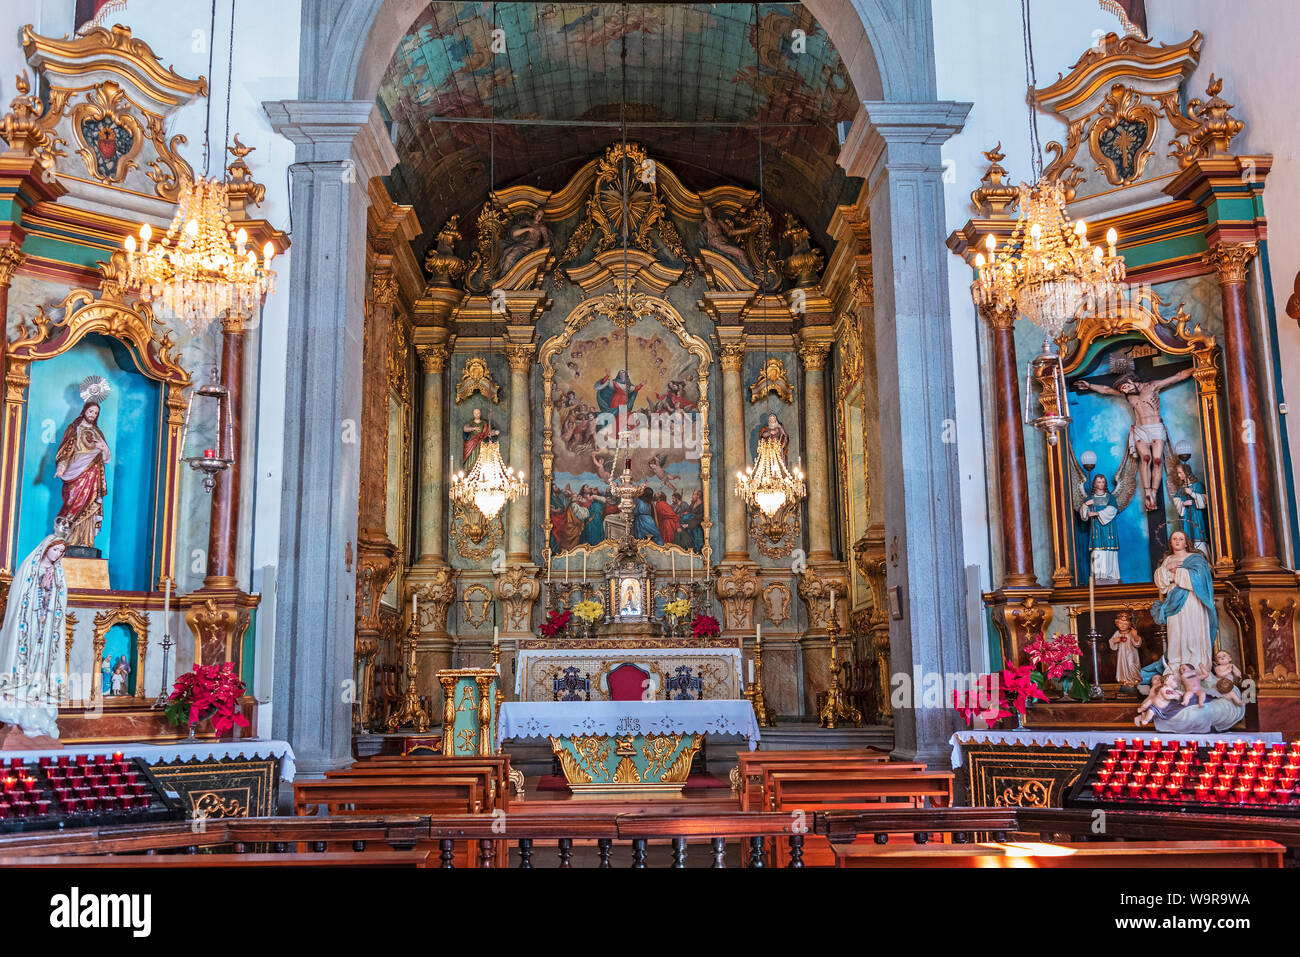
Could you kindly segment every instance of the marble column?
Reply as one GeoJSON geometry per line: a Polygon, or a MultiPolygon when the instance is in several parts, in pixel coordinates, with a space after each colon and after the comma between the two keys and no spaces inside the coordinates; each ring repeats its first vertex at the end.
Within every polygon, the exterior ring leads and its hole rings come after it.
{"type": "Polygon", "coordinates": [[[831,326],[819,326],[805,329],[801,336],[798,352],[804,368],[804,385],[803,406],[805,418],[804,457],[807,488],[809,561],[832,561],[830,533],[832,517],[826,419],[825,366],[831,345],[831,326]]]}
{"type": "Polygon", "coordinates": [[[867,102],[854,120],[839,160],[849,174],[866,178],[869,198],[876,314],[887,318],[876,327],[887,588],[901,608],[901,618],[890,620],[891,669],[914,689],[903,707],[895,708],[895,755],[947,767],[950,755],[947,739],[957,726],[951,707],[922,705],[919,692],[927,679],[970,671],[957,444],[944,441],[945,430],[956,420],[952,338],[946,261],[942,142],[960,130],[971,105],[951,102],[867,102]]]}
{"type": "Polygon", "coordinates": [[[724,562],[749,560],[745,503],[733,490],[737,473],[745,469],[748,454],[745,437],[742,371],[745,352],[745,336],[741,327],[719,327],[717,334],[719,341],[719,358],[722,374],[723,417],[722,421],[724,462],[721,491],[724,507],[724,562]]]}
{"type": "Polygon", "coordinates": [[[290,168],[294,241],[290,271],[283,485],[275,630],[273,736],[289,740],[295,751],[299,776],[311,777],[351,762],[351,703],[356,611],[354,566],[358,515],[359,448],[357,441],[361,411],[368,183],[372,177],[388,174],[398,158],[373,101],[269,101],[263,104],[273,128],[296,145],[295,161],[290,168]]]}
{"type": "Polygon", "coordinates": [[[1205,254],[1205,261],[1215,269],[1221,290],[1224,337],[1224,381],[1228,412],[1229,459],[1232,465],[1235,513],[1240,535],[1240,556],[1237,565],[1239,571],[1268,571],[1280,568],[1274,519],[1274,493],[1268,441],[1268,416],[1260,392],[1255,352],[1251,337],[1245,282],[1249,261],[1258,252],[1256,242],[1219,242],[1205,254]]]}
{"type": "MultiPolygon", "coordinates": [[[[531,343],[513,341],[505,347],[510,370],[510,452],[506,465],[527,476],[530,472],[531,402],[529,387],[529,376],[536,347],[531,343]]],[[[526,495],[509,506],[509,519],[507,523],[507,562],[512,564],[531,563],[531,497],[526,495]]]]}
{"type": "Polygon", "coordinates": [[[441,564],[445,561],[444,488],[445,469],[443,437],[445,432],[443,403],[445,366],[450,350],[446,344],[417,347],[423,373],[423,394],[421,428],[421,469],[419,479],[419,564],[441,564]]]}
{"type": "Polygon", "coordinates": [[[1021,414],[1020,395],[1014,331],[1014,314],[990,309],[981,313],[989,324],[992,345],[994,410],[998,460],[1003,554],[1003,587],[1037,586],[1034,569],[1027,470],[1021,414]]]}

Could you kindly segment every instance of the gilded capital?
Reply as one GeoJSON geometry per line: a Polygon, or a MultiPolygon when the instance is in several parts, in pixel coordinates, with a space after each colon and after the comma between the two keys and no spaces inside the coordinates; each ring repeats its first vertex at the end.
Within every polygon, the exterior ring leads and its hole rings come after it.
{"type": "Polygon", "coordinates": [[[1246,276],[1246,269],[1250,259],[1257,253],[1258,247],[1256,242],[1230,242],[1224,241],[1216,244],[1202,256],[1202,261],[1214,268],[1221,285],[1244,284],[1246,276]]]}
{"type": "Polygon", "coordinates": [[[979,305],[978,312],[993,329],[1009,329],[1013,327],[1016,316],[1014,307],[1001,306],[995,304],[979,305]]]}
{"type": "Polygon", "coordinates": [[[251,317],[243,314],[237,311],[227,311],[226,315],[221,319],[223,333],[238,335],[244,333],[251,317]]]}
{"type": "Polygon", "coordinates": [[[397,300],[398,284],[391,272],[384,271],[375,273],[372,277],[371,295],[373,303],[378,306],[391,306],[397,300]]]}
{"type": "Polygon", "coordinates": [[[444,371],[450,352],[449,346],[443,345],[435,345],[433,346],[417,346],[417,352],[422,364],[422,369],[425,374],[439,374],[444,371]]]}
{"type": "Polygon", "coordinates": [[[746,349],[744,338],[722,343],[720,347],[719,362],[724,372],[739,373],[742,367],[746,349]]]}
{"type": "Polygon", "coordinates": [[[527,374],[530,370],[534,359],[535,349],[532,344],[511,344],[504,347],[511,372],[527,374]]]}
{"type": "Polygon", "coordinates": [[[798,345],[798,354],[804,366],[806,371],[822,371],[825,367],[825,363],[831,347],[831,343],[826,341],[806,340],[798,345]]]}
{"type": "Polygon", "coordinates": [[[0,247],[0,286],[9,286],[16,271],[21,265],[25,258],[19,244],[10,242],[0,247]]]}

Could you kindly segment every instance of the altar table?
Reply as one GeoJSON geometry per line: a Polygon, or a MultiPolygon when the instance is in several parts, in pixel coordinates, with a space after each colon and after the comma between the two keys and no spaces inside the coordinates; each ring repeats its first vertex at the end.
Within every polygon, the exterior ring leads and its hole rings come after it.
{"type": "Polygon", "coordinates": [[[751,750],[757,747],[759,732],[752,706],[747,699],[678,701],[508,702],[502,704],[498,727],[498,748],[503,740],[547,736],[572,791],[608,794],[613,792],[680,793],[689,775],[691,761],[705,733],[745,736],[751,750]]]}
{"type": "Polygon", "coordinates": [[[522,701],[550,702],[554,700],[553,679],[563,674],[566,668],[574,668],[579,676],[590,676],[590,701],[607,701],[610,697],[607,679],[610,672],[625,663],[631,663],[652,675],[658,695],[664,698],[668,680],[678,676],[702,679],[703,699],[737,699],[741,697],[741,654],[734,644],[723,647],[561,647],[519,650],[517,657],[515,695],[522,701]]]}

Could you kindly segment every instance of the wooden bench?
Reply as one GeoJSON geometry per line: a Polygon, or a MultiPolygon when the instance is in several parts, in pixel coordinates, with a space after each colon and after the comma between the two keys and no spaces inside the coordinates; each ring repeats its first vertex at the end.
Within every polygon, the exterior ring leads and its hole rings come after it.
{"type": "Polygon", "coordinates": [[[1272,841],[1187,841],[1181,842],[1076,843],[1062,844],[949,844],[926,846],[854,844],[832,845],[837,866],[846,868],[1011,867],[1053,868],[1281,868],[1285,847],[1272,841]]]}
{"type": "MultiPolygon", "coordinates": [[[[805,769],[812,770],[856,770],[860,768],[882,766],[888,763],[889,754],[885,752],[813,751],[794,751],[738,753],[737,774],[734,789],[740,792],[740,807],[744,810],[768,810],[766,797],[770,784],[768,776],[772,771],[805,769]]],[[[923,765],[899,764],[895,767],[924,769],[923,765]]]]}
{"type": "Polygon", "coordinates": [[[358,762],[349,768],[324,772],[327,780],[364,780],[380,778],[436,779],[443,776],[452,777],[475,776],[482,779],[482,789],[486,795],[484,810],[490,812],[497,809],[509,810],[512,773],[509,756],[439,756],[425,755],[373,758],[358,762]]]}
{"type": "Polygon", "coordinates": [[[437,866],[437,858],[431,858],[432,848],[408,850],[387,850],[359,853],[350,851],[326,852],[248,854],[228,853],[194,854],[30,856],[18,857],[0,857],[0,866],[61,868],[133,868],[292,867],[296,866],[366,868],[421,868],[437,866]]]}
{"type": "MultiPolygon", "coordinates": [[[[902,807],[945,807],[951,805],[953,782],[952,772],[930,772],[919,765],[888,764],[835,771],[780,770],[768,772],[768,811],[805,812],[811,818],[814,812],[832,810],[893,810],[902,807]]],[[[828,839],[810,835],[805,844],[805,863],[810,866],[832,866],[835,862],[828,839]]],[[[781,848],[778,844],[774,851],[778,865],[784,865],[781,848]]]]}

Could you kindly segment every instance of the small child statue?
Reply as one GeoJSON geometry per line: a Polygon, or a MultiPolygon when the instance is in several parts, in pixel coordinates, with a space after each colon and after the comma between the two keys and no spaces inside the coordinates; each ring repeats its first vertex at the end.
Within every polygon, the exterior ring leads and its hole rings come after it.
{"type": "Polygon", "coordinates": [[[1126,690],[1135,690],[1141,682],[1140,663],[1138,652],[1141,642],[1140,634],[1133,627],[1132,616],[1126,612],[1118,612],[1115,617],[1115,631],[1109,640],[1109,647],[1116,652],[1116,680],[1126,690]]]}

